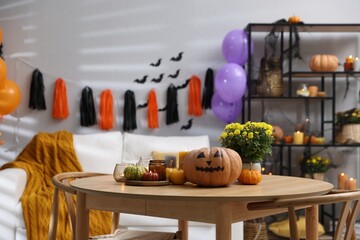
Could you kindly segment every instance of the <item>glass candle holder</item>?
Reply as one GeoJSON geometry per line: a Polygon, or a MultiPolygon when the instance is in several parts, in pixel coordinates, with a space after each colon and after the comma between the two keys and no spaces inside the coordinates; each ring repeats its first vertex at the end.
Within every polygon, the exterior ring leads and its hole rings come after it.
{"type": "Polygon", "coordinates": [[[113,177],[116,182],[120,182],[125,181],[124,172],[125,168],[130,165],[132,164],[124,163],[118,163],[117,165],[116,163],[113,173],[113,177]]]}

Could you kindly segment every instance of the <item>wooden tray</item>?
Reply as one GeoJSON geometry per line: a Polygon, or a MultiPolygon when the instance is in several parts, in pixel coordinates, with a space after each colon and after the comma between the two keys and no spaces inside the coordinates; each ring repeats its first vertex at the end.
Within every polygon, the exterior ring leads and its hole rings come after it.
{"type": "Polygon", "coordinates": [[[125,185],[140,186],[162,186],[170,184],[168,180],[162,181],[148,181],[132,180],[125,180],[125,185]]]}

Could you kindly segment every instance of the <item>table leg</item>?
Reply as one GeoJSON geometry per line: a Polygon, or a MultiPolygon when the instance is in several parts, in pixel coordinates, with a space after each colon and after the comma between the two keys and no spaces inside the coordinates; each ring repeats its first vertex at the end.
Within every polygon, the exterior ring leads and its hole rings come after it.
{"type": "Polygon", "coordinates": [[[77,194],[76,203],[76,240],[88,240],[89,238],[89,211],[86,207],[86,194],[78,192],[77,194]]]}
{"type": "Polygon", "coordinates": [[[178,220],[178,230],[181,231],[181,236],[182,238],[180,239],[184,240],[188,240],[188,221],[184,220],[178,220]]]}
{"type": "Polygon", "coordinates": [[[309,240],[318,240],[318,205],[314,205],[305,209],[306,223],[306,239],[309,240]]]}
{"type": "Polygon", "coordinates": [[[217,207],[217,212],[216,217],[217,215],[216,222],[216,240],[231,240],[231,227],[232,221],[231,208],[229,205],[224,203],[225,204],[220,204],[218,208],[217,207]]]}

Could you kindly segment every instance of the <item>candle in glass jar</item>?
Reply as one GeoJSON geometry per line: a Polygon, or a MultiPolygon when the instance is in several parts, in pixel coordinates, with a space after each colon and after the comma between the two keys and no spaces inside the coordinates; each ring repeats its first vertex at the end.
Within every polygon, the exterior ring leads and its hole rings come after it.
{"type": "Polygon", "coordinates": [[[346,189],[347,175],[345,173],[341,173],[339,174],[338,175],[338,189],[344,190],[346,189]]]}
{"type": "Polygon", "coordinates": [[[293,141],[294,144],[303,144],[304,138],[304,133],[299,131],[295,131],[297,132],[294,132],[294,136],[293,141]]]}
{"type": "Polygon", "coordinates": [[[356,190],[357,188],[357,179],[353,178],[350,178],[347,182],[347,189],[350,190],[356,190]]]}

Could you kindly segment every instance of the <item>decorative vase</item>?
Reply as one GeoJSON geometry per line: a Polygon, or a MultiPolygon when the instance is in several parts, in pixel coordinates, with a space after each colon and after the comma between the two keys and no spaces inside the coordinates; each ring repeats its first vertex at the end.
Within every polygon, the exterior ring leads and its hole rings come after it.
{"type": "Polygon", "coordinates": [[[258,170],[261,174],[262,170],[261,172],[262,167],[260,162],[255,162],[243,161],[242,165],[242,169],[249,169],[258,170]]]}
{"type": "Polygon", "coordinates": [[[305,177],[308,178],[319,180],[324,181],[325,177],[325,174],[323,173],[312,173],[314,174],[305,173],[305,177]]]}

